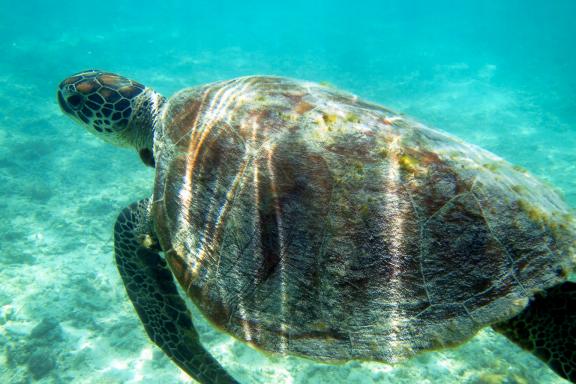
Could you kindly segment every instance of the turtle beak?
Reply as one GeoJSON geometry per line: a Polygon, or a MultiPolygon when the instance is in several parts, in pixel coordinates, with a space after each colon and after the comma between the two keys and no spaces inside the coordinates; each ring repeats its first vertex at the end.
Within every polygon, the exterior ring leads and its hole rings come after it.
{"type": "Polygon", "coordinates": [[[57,97],[58,103],[62,111],[68,114],[73,116],[74,112],[66,101],[64,97],[61,89],[60,88],[57,92],[57,97]]]}
{"type": "Polygon", "coordinates": [[[57,92],[57,101],[62,111],[71,117],[81,121],[85,124],[89,124],[90,122],[85,113],[81,112],[84,108],[86,100],[85,94],[84,94],[76,87],[76,83],[82,79],[84,74],[98,73],[101,71],[90,70],[68,77],[60,83],[57,92]]]}

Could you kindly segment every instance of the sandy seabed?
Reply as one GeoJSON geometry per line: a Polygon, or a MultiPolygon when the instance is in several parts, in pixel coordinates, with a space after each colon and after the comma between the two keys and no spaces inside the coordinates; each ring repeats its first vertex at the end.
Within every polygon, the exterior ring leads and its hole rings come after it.
{"type": "MultiPolygon", "coordinates": [[[[0,95],[3,117],[0,121],[0,248],[0,382],[13,384],[36,383],[186,383],[192,381],[149,341],[126,295],[113,261],[112,226],[121,208],[150,194],[154,172],[142,166],[134,152],[110,147],[95,140],[62,115],[51,95],[38,95],[33,85],[22,85],[16,90],[29,98],[17,98],[0,95]]],[[[405,363],[393,366],[358,361],[334,367],[292,357],[266,356],[212,329],[195,313],[196,320],[203,342],[231,373],[243,383],[363,383],[447,383],[493,384],[560,383],[564,382],[536,358],[518,348],[488,328],[459,348],[423,354],[405,363]]],[[[485,73],[496,69],[489,67],[480,70],[470,79],[445,83],[434,98],[424,93],[394,100],[398,106],[431,118],[436,124],[443,123],[457,97],[465,114],[444,128],[490,148],[505,157],[509,153],[524,166],[554,182],[559,180],[570,198],[576,189],[564,175],[575,170],[568,149],[575,139],[570,136],[560,149],[553,146],[557,136],[544,135],[534,123],[542,111],[533,111],[526,116],[523,96],[491,87],[485,73]],[[497,121],[509,120],[519,127],[514,133],[498,129],[471,132],[464,128],[489,113],[497,121]]],[[[7,75],[1,75],[0,85],[4,90],[15,81],[7,75]]],[[[175,81],[158,76],[155,81],[159,83],[175,81]]],[[[437,76],[457,69],[440,68],[437,76]]],[[[375,84],[367,93],[376,95],[375,84]]]]}

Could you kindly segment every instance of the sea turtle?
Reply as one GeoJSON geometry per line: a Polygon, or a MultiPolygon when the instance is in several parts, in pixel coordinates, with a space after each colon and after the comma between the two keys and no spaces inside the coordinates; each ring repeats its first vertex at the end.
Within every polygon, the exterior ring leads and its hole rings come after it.
{"type": "Polygon", "coordinates": [[[327,86],[279,77],[259,76],[243,77],[182,90],[168,100],[144,85],[112,73],[89,69],[62,80],[56,95],[62,110],[92,133],[109,143],[135,148],[145,164],[156,168],[153,195],[122,210],[114,227],[115,260],[129,296],[150,338],[181,368],[201,383],[237,383],[202,346],[176,283],[213,325],[262,350],[302,356],[325,363],[359,359],[395,363],[423,351],[458,345],[489,325],[546,362],[558,374],[576,383],[576,284],[567,280],[575,264],[576,223],[556,190],[493,154],[385,108],[327,86]]]}

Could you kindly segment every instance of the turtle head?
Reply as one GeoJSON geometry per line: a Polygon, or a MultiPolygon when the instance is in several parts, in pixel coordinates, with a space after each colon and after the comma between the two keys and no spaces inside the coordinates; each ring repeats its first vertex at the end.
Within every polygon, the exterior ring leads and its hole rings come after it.
{"type": "Polygon", "coordinates": [[[88,70],[73,75],[67,78],[60,83],[57,93],[58,102],[63,112],[81,124],[90,132],[107,142],[120,146],[134,147],[139,153],[141,158],[146,165],[154,166],[153,151],[153,134],[160,110],[165,100],[161,95],[139,83],[119,75],[98,70],[88,70]]]}

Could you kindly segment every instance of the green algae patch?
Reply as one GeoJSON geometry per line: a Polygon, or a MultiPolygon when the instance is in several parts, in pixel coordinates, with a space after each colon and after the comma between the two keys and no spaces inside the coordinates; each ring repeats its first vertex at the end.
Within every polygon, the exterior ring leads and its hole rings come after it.
{"type": "Polygon", "coordinates": [[[417,160],[413,157],[409,155],[405,154],[402,154],[399,158],[399,164],[401,168],[402,169],[410,173],[416,173],[417,171],[418,165],[417,160]]]}
{"type": "Polygon", "coordinates": [[[504,375],[492,373],[483,373],[477,378],[478,379],[472,382],[475,384],[503,384],[506,382],[506,378],[504,375]]]}
{"type": "Polygon", "coordinates": [[[359,211],[358,212],[360,216],[364,218],[368,218],[370,215],[370,210],[368,204],[363,204],[359,207],[359,211]]]}
{"type": "Polygon", "coordinates": [[[482,164],[483,167],[488,170],[494,172],[498,172],[501,168],[501,164],[497,162],[493,162],[489,163],[486,163],[482,164]]]}
{"type": "Polygon", "coordinates": [[[523,167],[518,165],[513,165],[512,167],[515,171],[526,174],[527,173],[529,172],[523,167]]]}
{"type": "Polygon", "coordinates": [[[376,153],[379,154],[377,155],[383,159],[387,158],[389,153],[388,149],[384,147],[383,147],[379,149],[378,149],[376,153]]]}
{"type": "Polygon", "coordinates": [[[327,81],[321,81],[317,84],[319,84],[324,87],[334,89],[336,88],[331,82],[327,81]]]}
{"type": "Polygon", "coordinates": [[[530,203],[524,199],[518,199],[518,207],[533,221],[537,222],[541,222],[548,225],[549,216],[543,211],[539,208],[530,203]]]}
{"type": "Polygon", "coordinates": [[[513,185],[511,188],[516,194],[521,195],[525,195],[527,192],[527,188],[523,185],[513,185]]]}
{"type": "Polygon", "coordinates": [[[332,114],[326,113],[322,115],[322,117],[325,123],[330,127],[338,121],[338,117],[336,114],[332,114]]]}
{"type": "Polygon", "coordinates": [[[364,174],[364,165],[362,162],[358,161],[354,161],[354,163],[352,164],[356,173],[359,174],[364,174]]]}
{"type": "Polygon", "coordinates": [[[552,212],[550,213],[545,211],[524,199],[519,199],[517,203],[520,210],[525,213],[530,220],[536,223],[538,223],[549,228],[554,237],[559,237],[569,230],[570,225],[572,225],[573,221],[572,215],[566,213],[562,214],[558,212],[552,212]]]}
{"type": "Polygon", "coordinates": [[[360,123],[360,118],[357,114],[351,113],[347,113],[345,116],[345,121],[352,123],[360,123]]]}

